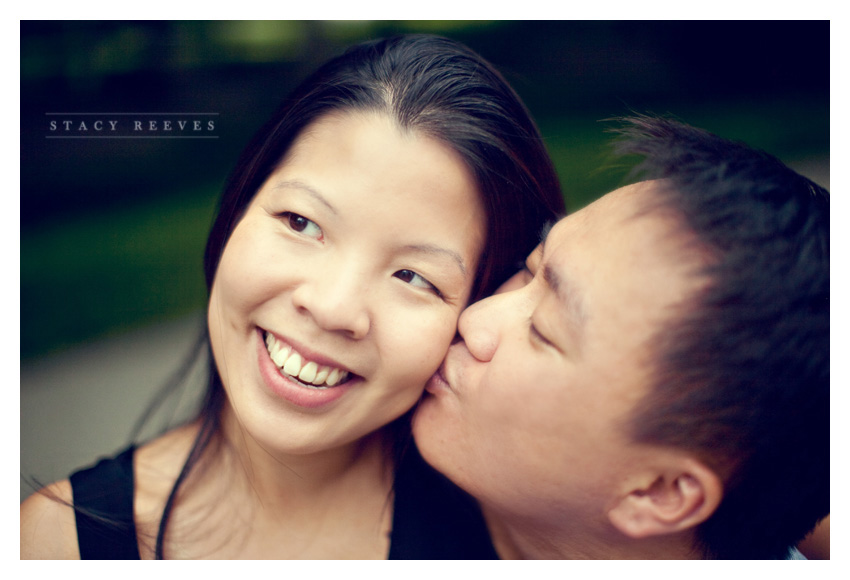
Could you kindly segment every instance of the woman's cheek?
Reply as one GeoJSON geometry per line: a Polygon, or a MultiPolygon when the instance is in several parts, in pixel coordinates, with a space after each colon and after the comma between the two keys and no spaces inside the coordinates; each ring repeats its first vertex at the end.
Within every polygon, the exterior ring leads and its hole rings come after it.
{"type": "Polygon", "coordinates": [[[399,328],[405,328],[403,335],[396,335],[396,339],[392,342],[396,345],[394,358],[399,364],[401,370],[407,369],[408,380],[415,381],[418,386],[423,386],[439,367],[455,335],[458,313],[453,310],[446,309],[446,312],[434,313],[426,323],[420,315],[411,314],[403,320],[397,317],[399,328]]]}

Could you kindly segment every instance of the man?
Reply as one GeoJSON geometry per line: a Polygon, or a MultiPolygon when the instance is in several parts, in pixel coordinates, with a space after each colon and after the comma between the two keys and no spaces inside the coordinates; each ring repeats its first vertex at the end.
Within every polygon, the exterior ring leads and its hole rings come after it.
{"type": "Polygon", "coordinates": [[[469,307],[458,322],[461,341],[453,345],[414,418],[414,433],[424,458],[480,501],[501,556],[548,558],[781,558],[829,512],[829,194],[769,156],[670,120],[642,117],[629,120],[618,151],[645,157],[641,168],[650,179],[619,189],[555,225],[527,261],[527,270],[506,283],[502,293],[469,307]]]}

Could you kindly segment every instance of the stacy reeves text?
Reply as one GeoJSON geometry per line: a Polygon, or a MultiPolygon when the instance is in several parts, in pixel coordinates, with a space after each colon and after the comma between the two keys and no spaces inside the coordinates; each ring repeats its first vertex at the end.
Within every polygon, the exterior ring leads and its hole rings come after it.
{"type": "Polygon", "coordinates": [[[112,114],[101,116],[86,114],[57,114],[47,113],[47,136],[64,137],[80,136],[103,137],[136,136],[212,136],[216,130],[215,113],[186,116],[177,114],[165,115],[150,114],[140,115],[112,114]]]}

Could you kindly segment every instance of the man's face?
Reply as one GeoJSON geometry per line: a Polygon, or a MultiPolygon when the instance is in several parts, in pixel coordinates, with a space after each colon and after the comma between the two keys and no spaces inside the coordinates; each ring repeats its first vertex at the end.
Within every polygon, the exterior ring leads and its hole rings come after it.
{"type": "Polygon", "coordinates": [[[509,515],[532,518],[539,523],[579,514],[600,519],[636,467],[652,459],[655,449],[631,442],[623,428],[631,410],[648,389],[654,335],[678,312],[676,307],[698,287],[698,279],[690,274],[698,263],[696,252],[683,248],[684,237],[676,221],[658,211],[644,212],[659,182],[646,182],[618,190],[559,222],[527,261],[528,272],[517,274],[496,295],[466,309],[458,324],[462,341],[452,345],[443,366],[428,384],[426,397],[415,416],[414,432],[424,458],[485,504],[509,515]]]}

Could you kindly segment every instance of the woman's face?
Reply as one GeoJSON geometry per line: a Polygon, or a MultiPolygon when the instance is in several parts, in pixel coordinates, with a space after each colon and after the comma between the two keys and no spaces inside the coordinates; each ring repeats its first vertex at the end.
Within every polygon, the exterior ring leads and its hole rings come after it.
{"type": "Polygon", "coordinates": [[[485,236],[485,216],[473,176],[457,154],[437,140],[401,130],[386,116],[375,113],[338,113],[320,118],[305,130],[251,202],[225,247],[211,292],[208,319],[213,354],[228,397],[231,412],[243,431],[265,449],[291,453],[309,453],[350,443],[399,417],[416,402],[426,381],[437,370],[455,332],[457,319],[469,296],[485,236]]]}

